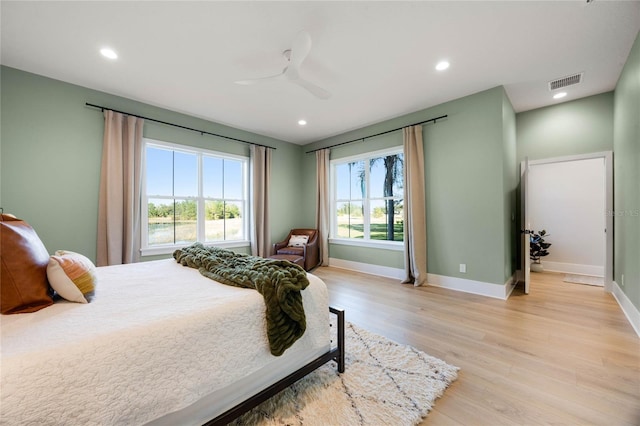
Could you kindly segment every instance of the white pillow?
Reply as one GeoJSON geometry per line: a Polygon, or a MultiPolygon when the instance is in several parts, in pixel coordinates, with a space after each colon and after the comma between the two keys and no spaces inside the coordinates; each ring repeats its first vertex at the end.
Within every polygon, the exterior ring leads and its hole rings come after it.
{"type": "Polygon", "coordinates": [[[310,236],[304,235],[292,235],[289,241],[288,246],[293,247],[302,247],[306,245],[308,241],[309,237],[310,236]]]}
{"type": "Polygon", "coordinates": [[[88,303],[93,295],[95,290],[96,282],[96,269],[93,263],[83,255],[69,251],[60,250],[50,257],[47,269],[47,274],[50,285],[60,296],[69,301],[80,303],[88,303]]]}

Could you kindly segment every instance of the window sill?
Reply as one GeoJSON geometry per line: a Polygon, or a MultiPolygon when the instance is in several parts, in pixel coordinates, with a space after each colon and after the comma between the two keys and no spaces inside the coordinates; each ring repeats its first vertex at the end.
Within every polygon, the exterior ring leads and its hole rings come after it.
{"type": "Polygon", "coordinates": [[[328,243],[332,244],[363,247],[381,249],[397,251],[404,251],[404,242],[398,242],[375,240],[344,239],[342,238],[330,238],[328,243]]]}
{"type": "MultiPolygon", "coordinates": [[[[153,247],[147,247],[140,250],[142,256],[150,256],[168,254],[172,254],[176,250],[181,248],[188,247],[191,243],[187,244],[177,245],[168,245],[153,247]]],[[[228,241],[222,242],[202,243],[204,244],[227,249],[245,247],[250,247],[250,241],[244,240],[239,240],[237,241],[228,241]]]]}

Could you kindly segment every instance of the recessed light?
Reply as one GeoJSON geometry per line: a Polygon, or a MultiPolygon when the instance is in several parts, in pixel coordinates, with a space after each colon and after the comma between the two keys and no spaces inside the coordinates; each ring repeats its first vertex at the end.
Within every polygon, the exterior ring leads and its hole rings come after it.
{"type": "Polygon", "coordinates": [[[101,54],[105,57],[109,59],[117,59],[118,56],[115,51],[109,48],[102,48],[100,51],[101,54]]]}
{"type": "Polygon", "coordinates": [[[552,97],[555,99],[560,99],[568,95],[567,94],[566,92],[560,92],[556,94],[552,97]]]}
{"type": "Polygon", "coordinates": [[[450,63],[447,61],[441,61],[436,65],[435,69],[439,71],[442,71],[447,69],[448,67],[449,69],[450,63]]]}
{"type": "Polygon", "coordinates": [[[299,120],[298,119],[298,124],[301,126],[305,126],[307,123],[307,121],[303,119],[299,120]]]}

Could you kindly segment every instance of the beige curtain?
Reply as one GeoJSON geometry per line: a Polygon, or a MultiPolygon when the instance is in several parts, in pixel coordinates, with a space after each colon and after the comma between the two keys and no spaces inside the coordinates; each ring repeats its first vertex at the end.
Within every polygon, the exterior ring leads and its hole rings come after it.
{"type": "Polygon", "coordinates": [[[426,282],[427,274],[427,251],[426,228],[424,161],[422,131],[422,125],[408,127],[403,129],[404,167],[404,245],[405,269],[406,278],[401,282],[406,283],[412,283],[416,286],[420,286],[426,282]]]}
{"type": "Polygon", "coordinates": [[[97,250],[97,265],[101,266],[137,262],[140,256],[140,222],[141,194],[142,140],[144,119],[104,110],[105,122],[100,183],[98,221],[97,250]]]}
{"type": "Polygon", "coordinates": [[[251,157],[252,195],[252,232],[251,245],[252,255],[256,256],[267,257],[271,254],[271,241],[269,215],[269,193],[271,169],[272,150],[262,146],[251,145],[250,149],[251,157]]]}
{"type": "Polygon", "coordinates": [[[329,198],[330,194],[329,185],[329,171],[330,149],[323,149],[316,152],[316,171],[317,188],[316,211],[316,227],[319,233],[320,261],[320,266],[328,266],[329,262],[328,237],[329,233],[330,203],[329,198]]]}

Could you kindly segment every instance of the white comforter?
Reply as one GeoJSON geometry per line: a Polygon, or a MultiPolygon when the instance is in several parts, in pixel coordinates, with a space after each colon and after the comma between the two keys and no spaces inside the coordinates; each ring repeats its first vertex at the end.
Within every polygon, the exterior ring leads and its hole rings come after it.
{"type": "Polygon", "coordinates": [[[325,285],[313,275],[309,275],[310,285],[302,294],[307,320],[307,332],[281,357],[273,357],[269,351],[265,328],[265,308],[263,298],[257,291],[226,286],[201,276],[197,270],[180,266],[172,260],[151,262],[99,268],[96,295],[90,304],[59,302],[36,313],[2,316],[0,411],[0,425],[36,424],[129,425],[143,424],[189,405],[201,398],[273,363],[289,362],[304,353],[328,346],[328,297],[325,285]]]}

